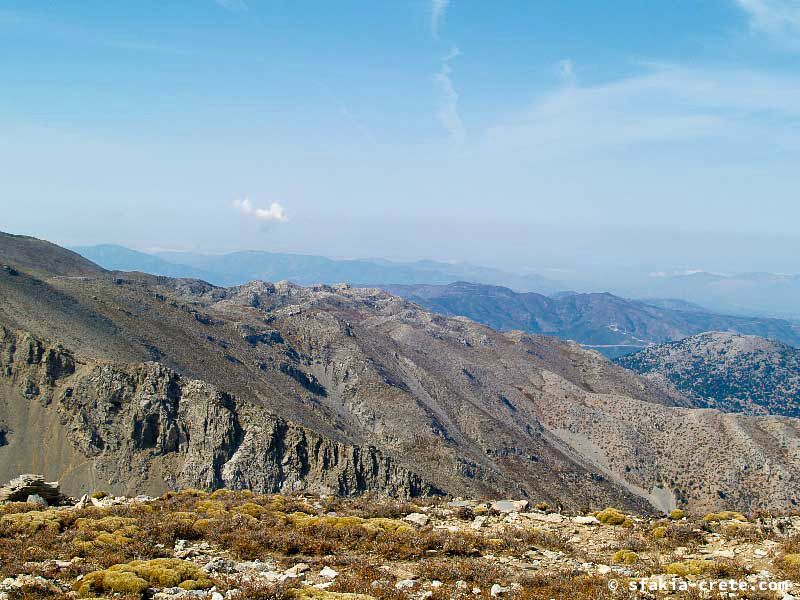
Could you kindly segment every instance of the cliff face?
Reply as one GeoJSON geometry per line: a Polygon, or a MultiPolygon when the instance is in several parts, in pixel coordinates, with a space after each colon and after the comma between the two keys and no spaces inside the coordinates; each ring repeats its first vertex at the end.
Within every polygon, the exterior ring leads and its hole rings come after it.
{"type": "Polygon", "coordinates": [[[174,371],[156,363],[121,366],[91,360],[80,362],[66,349],[48,346],[32,336],[2,328],[0,342],[0,377],[3,391],[0,395],[0,458],[16,455],[12,468],[22,471],[44,469],[49,477],[64,479],[67,492],[78,493],[99,484],[119,492],[159,492],[172,488],[245,488],[264,493],[306,490],[345,495],[374,491],[406,496],[436,493],[436,489],[372,448],[347,445],[328,440],[307,429],[248,405],[204,382],[182,378],[174,371]],[[31,424],[47,422],[46,430],[60,429],[58,436],[45,437],[31,429],[31,424]]]}

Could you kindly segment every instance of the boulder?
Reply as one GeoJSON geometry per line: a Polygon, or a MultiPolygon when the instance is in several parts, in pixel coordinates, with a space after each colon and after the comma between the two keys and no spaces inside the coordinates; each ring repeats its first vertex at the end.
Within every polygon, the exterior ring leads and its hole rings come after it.
{"type": "Polygon", "coordinates": [[[419,526],[425,526],[429,521],[429,516],[422,513],[410,513],[402,519],[405,521],[407,521],[419,526]]]}
{"type": "Polygon", "coordinates": [[[319,576],[324,578],[331,579],[335,579],[339,573],[335,570],[328,566],[326,566],[319,572],[319,576]]]}
{"type": "Polygon", "coordinates": [[[488,517],[484,516],[476,516],[471,525],[472,528],[476,530],[481,529],[484,525],[488,517]]]}
{"type": "Polygon", "coordinates": [[[60,492],[59,482],[44,482],[44,475],[30,474],[23,474],[0,487],[0,503],[7,502],[25,502],[31,496],[37,496],[42,499],[49,505],[58,505],[66,500],[65,496],[60,492]]]}
{"type": "Polygon", "coordinates": [[[491,508],[496,511],[502,513],[523,512],[528,506],[529,502],[526,500],[500,500],[492,503],[491,508]]]}

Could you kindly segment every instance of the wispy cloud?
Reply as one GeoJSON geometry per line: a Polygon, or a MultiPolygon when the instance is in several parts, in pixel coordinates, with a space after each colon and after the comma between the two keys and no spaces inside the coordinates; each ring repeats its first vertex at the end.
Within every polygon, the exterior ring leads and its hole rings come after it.
{"type": "Polygon", "coordinates": [[[489,141],[494,149],[525,148],[552,155],[645,144],[688,142],[716,139],[755,144],[769,140],[769,147],[785,146],[796,148],[798,143],[797,126],[786,126],[800,118],[800,79],[740,69],[703,68],[649,63],[642,74],[592,86],[566,85],[544,95],[527,110],[502,125],[489,130],[489,141]]]}
{"type": "Polygon", "coordinates": [[[458,48],[454,47],[442,60],[441,67],[434,77],[439,91],[440,96],[439,101],[438,118],[454,143],[458,145],[463,144],[466,138],[466,133],[464,125],[459,113],[458,103],[459,95],[454,86],[451,76],[452,70],[450,63],[461,54],[458,48]]]}
{"type": "Polygon", "coordinates": [[[329,86],[321,82],[315,82],[324,94],[336,108],[342,117],[354,130],[358,132],[360,136],[372,146],[378,146],[377,140],[372,130],[354,115],[345,103],[340,100],[340,99],[329,86]]]}
{"type": "Polygon", "coordinates": [[[431,30],[434,37],[438,39],[440,26],[444,19],[449,4],[449,0],[431,0],[430,10],[431,14],[431,30]]]}
{"type": "Polygon", "coordinates": [[[793,50],[800,51],[800,3],[796,0],[735,0],[736,4],[748,14],[751,28],[764,34],[783,46],[793,50]]]}
{"type": "Polygon", "coordinates": [[[276,202],[271,203],[269,208],[256,208],[248,197],[243,199],[238,199],[233,201],[233,207],[239,211],[243,215],[254,218],[258,221],[263,222],[284,222],[289,221],[283,206],[276,202]]]}
{"type": "Polygon", "coordinates": [[[248,10],[248,6],[244,0],[213,0],[216,4],[230,11],[238,12],[242,12],[248,10]]]}

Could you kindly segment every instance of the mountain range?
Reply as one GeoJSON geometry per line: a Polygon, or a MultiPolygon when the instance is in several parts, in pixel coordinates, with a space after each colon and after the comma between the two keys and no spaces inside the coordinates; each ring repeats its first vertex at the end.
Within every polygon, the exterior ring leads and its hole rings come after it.
{"type": "Polygon", "coordinates": [[[729,412],[741,412],[749,414],[777,414],[800,418],[800,350],[785,344],[757,337],[718,332],[709,332],[665,344],[651,347],[638,353],[617,359],[618,364],[660,382],[666,381],[694,400],[696,406],[710,407],[729,412]]]}
{"type": "Polygon", "coordinates": [[[724,331],[754,335],[777,340],[800,347],[800,325],[780,319],[720,315],[682,301],[659,300],[643,301],[625,299],[608,293],[560,293],[549,297],[535,293],[517,293],[508,288],[461,282],[447,285],[404,285],[382,286],[388,291],[436,312],[451,316],[464,316],[502,331],[519,330],[573,340],[613,358],[635,352],[648,346],[676,340],[707,331],[724,331]]]}
{"type": "Polygon", "coordinates": [[[645,511],[686,507],[698,511],[721,508],[790,510],[800,502],[800,459],[791,451],[800,441],[800,420],[777,416],[750,416],[696,408],[695,400],[672,387],[633,373],[572,342],[519,332],[499,332],[468,319],[444,317],[382,290],[322,285],[308,287],[259,281],[226,288],[198,280],[108,271],[73,252],[33,238],[0,234],[0,480],[33,469],[61,482],[70,494],[101,488],[117,493],[156,493],[180,487],[245,488],[260,492],[303,490],[349,495],[370,492],[400,496],[441,495],[525,497],[582,509],[612,505],[645,511]]]}
{"type": "Polygon", "coordinates": [[[198,278],[220,286],[239,285],[253,280],[288,281],[301,285],[348,283],[355,286],[367,286],[385,284],[442,284],[462,280],[476,281],[507,286],[517,289],[550,293],[560,289],[556,282],[536,274],[518,275],[500,270],[461,263],[447,263],[428,260],[407,263],[395,262],[382,259],[336,260],[320,256],[253,251],[246,251],[215,255],[184,252],[158,252],[151,254],[137,251],[118,245],[77,246],[73,250],[99,265],[110,270],[136,271],[173,277],[198,278]]]}
{"type": "Polygon", "coordinates": [[[714,310],[734,314],[771,316],[795,319],[800,318],[800,276],[794,274],[760,273],[725,274],[698,271],[681,274],[671,275],[657,273],[642,279],[631,285],[617,286],[617,291],[626,295],[641,297],[678,298],[708,307],[714,310]]]}

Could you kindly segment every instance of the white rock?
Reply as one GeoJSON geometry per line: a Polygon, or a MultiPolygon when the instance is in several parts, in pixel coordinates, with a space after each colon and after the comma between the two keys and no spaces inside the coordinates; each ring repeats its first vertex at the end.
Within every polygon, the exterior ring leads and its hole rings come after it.
{"type": "Polygon", "coordinates": [[[564,521],[565,517],[557,513],[550,513],[550,514],[531,512],[522,513],[522,516],[533,520],[542,522],[551,523],[560,523],[564,521]]]}
{"type": "Polygon", "coordinates": [[[410,589],[416,585],[416,581],[412,579],[402,579],[395,584],[395,588],[399,590],[410,589]]]}
{"type": "Polygon", "coordinates": [[[441,581],[437,580],[433,580],[430,584],[432,588],[436,589],[440,588],[443,584],[441,581]]]}
{"type": "Polygon", "coordinates": [[[447,503],[449,504],[447,505],[454,508],[464,508],[473,506],[474,502],[457,498],[447,503]]]}
{"type": "Polygon", "coordinates": [[[419,526],[424,526],[428,523],[430,518],[426,515],[421,513],[410,513],[402,519],[405,521],[407,521],[419,526]]]}
{"type": "Polygon", "coordinates": [[[314,585],[313,587],[319,589],[324,590],[332,586],[335,583],[332,581],[327,581],[329,582],[319,583],[314,585]]]}
{"type": "Polygon", "coordinates": [[[484,525],[488,517],[480,515],[482,516],[476,516],[471,525],[473,529],[477,530],[481,529],[484,525]]]}
{"type": "Polygon", "coordinates": [[[304,573],[310,569],[309,565],[301,562],[291,567],[284,572],[288,575],[294,576],[296,577],[304,573]]]}
{"type": "Polygon", "coordinates": [[[600,564],[601,565],[597,565],[597,570],[598,574],[603,575],[605,575],[611,572],[612,568],[608,565],[600,564]]]}
{"type": "Polygon", "coordinates": [[[527,508],[529,503],[527,500],[519,500],[515,501],[509,500],[501,500],[492,503],[491,507],[498,512],[504,513],[521,512],[527,508]]]}
{"type": "Polygon", "coordinates": [[[721,549],[713,552],[711,556],[722,558],[731,559],[735,558],[735,552],[732,550],[727,550],[721,549]]]}
{"type": "Polygon", "coordinates": [[[216,591],[214,592],[213,592],[211,596],[211,600],[224,600],[224,598],[222,594],[216,591]]]}
{"type": "Polygon", "coordinates": [[[481,592],[480,588],[476,587],[475,587],[473,588],[472,589],[472,594],[475,595],[480,595],[481,593],[481,592]]]}
{"type": "Polygon", "coordinates": [[[490,592],[491,597],[498,597],[509,591],[509,588],[500,585],[496,583],[491,586],[490,592]]]}
{"type": "Polygon", "coordinates": [[[590,515],[591,516],[577,516],[572,518],[572,521],[578,524],[585,525],[600,525],[600,521],[595,517],[590,515]]]}
{"type": "Polygon", "coordinates": [[[328,566],[326,566],[320,571],[319,576],[329,579],[333,579],[337,577],[339,573],[333,569],[328,566]]]}

